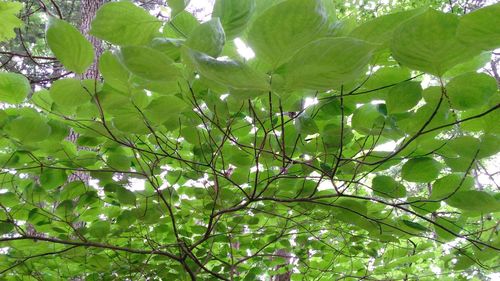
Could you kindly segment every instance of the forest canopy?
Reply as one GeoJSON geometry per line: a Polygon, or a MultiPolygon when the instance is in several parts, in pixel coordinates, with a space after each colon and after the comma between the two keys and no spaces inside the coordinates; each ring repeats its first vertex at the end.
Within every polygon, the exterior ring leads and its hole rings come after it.
{"type": "Polygon", "coordinates": [[[500,275],[499,194],[500,109],[499,85],[500,5],[484,1],[460,1],[214,0],[204,10],[187,0],[121,1],[88,0],[22,1],[0,0],[0,280],[490,280],[500,275]]]}

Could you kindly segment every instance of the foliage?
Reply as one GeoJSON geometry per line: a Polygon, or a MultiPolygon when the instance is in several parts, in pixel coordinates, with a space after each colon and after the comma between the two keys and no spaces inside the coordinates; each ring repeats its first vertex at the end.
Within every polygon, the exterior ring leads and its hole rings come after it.
{"type": "MultiPolygon", "coordinates": [[[[189,1],[168,1],[174,9],[173,18],[165,22],[130,2],[109,2],[99,10],[92,24],[91,34],[112,46],[98,59],[102,80],[81,80],[77,76],[55,79],[47,89],[37,89],[31,96],[30,81],[19,73],[0,72],[0,101],[8,105],[0,111],[1,152],[0,235],[0,270],[3,280],[33,279],[50,280],[81,278],[88,280],[254,280],[291,272],[293,280],[359,280],[456,280],[498,272],[500,241],[498,230],[500,196],[488,166],[500,150],[498,81],[481,70],[483,57],[500,45],[498,25],[490,23],[500,16],[498,3],[462,16],[428,8],[419,8],[381,16],[359,23],[340,18],[327,0],[241,1],[217,0],[213,18],[201,23],[184,9],[189,1]],[[247,42],[256,55],[248,61],[238,54],[233,38],[247,42]],[[77,172],[87,172],[92,180],[68,180],[77,172]],[[492,178],[487,186],[471,177],[481,173],[492,178]],[[70,131],[79,134],[76,144],[66,139],[70,131]]],[[[45,38],[56,59],[69,71],[80,75],[90,66],[95,54],[86,38],[69,22],[53,18],[49,21],[45,38]]]]}

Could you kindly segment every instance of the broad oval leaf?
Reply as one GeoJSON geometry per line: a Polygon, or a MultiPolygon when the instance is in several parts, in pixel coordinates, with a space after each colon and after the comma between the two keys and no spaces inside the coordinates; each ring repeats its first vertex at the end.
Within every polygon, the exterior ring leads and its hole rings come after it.
{"type": "Polygon", "coordinates": [[[402,113],[407,111],[411,109],[416,106],[422,97],[422,89],[419,82],[407,81],[409,82],[400,83],[391,88],[388,93],[386,101],[387,109],[390,114],[397,113],[402,113]]]}
{"type": "Polygon", "coordinates": [[[298,89],[303,88],[317,90],[325,90],[335,88],[346,82],[352,81],[365,72],[372,55],[373,45],[359,39],[344,37],[342,38],[326,38],[317,40],[306,45],[302,48],[285,64],[277,71],[285,78],[286,88],[291,89],[298,89]]]}
{"type": "Polygon", "coordinates": [[[87,68],[91,65],[94,59],[94,53],[92,44],[72,25],[62,20],[50,16],[46,32],[46,37],[48,45],[57,58],[63,65],[67,69],[79,74],[84,73],[87,68]]]}
{"type": "Polygon", "coordinates": [[[379,175],[372,179],[372,189],[376,195],[386,198],[401,198],[406,196],[406,191],[405,186],[393,179],[392,177],[388,176],[379,175]]]}
{"type": "Polygon", "coordinates": [[[437,178],[442,168],[442,164],[430,157],[420,157],[418,158],[414,158],[409,160],[403,165],[401,173],[401,177],[405,180],[411,182],[422,182],[424,183],[429,182],[437,178]]]}
{"type": "Polygon", "coordinates": [[[84,84],[80,80],[73,78],[68,78],[55,81],[52,85],[50,89],[50,95],[53,101],[57,104],[63,107],[75,107],[83,104],[91,100],[93,94],[91,88],[87,89],[84,84]]]}
{"type": "Polygon", "coordinates": [[[455,65],[464,62],[478,54],[478,52],[471,49],[456,38],[456,31],[459,21],[458,16],[451,14],[447,14],[430,9],[422,14],[417,15],[405,22],[395,30],[392,38],[391,47],[393,57],[402,64],[413,69],[422,71],[439,76],[455,65]]]}
{"type": "Polygon", "coordinates": [[[461,18],[458,26],[457,33],[458,38],[464,42],[480,49],[487,50],[493,50],[500,47],[500,24],[498,18],[500,18],[500,3],[496,4],[479,9],[465,15],[461,18]]]}
{"type": "Polygon", "coordinates": [[[471,190],[464,191],[460,191],[454,194],[448,199],[446,201],[447,204],[453,207],[468,211],[474,211],[483,212],[487,213],[500,211],[500,201],[488,193],[483,191],[471,190]]]}
{"type": "Polygon", "coordinates": [[[248,42],[258,57],[267,62],[271,69],[275,69],[280,65],[285,62],[298,50],[308,43],[319,38],[326,32],[327,24],[327,17],[319,0],[287,0],[269,8],[260,15],[253,23],[248,33],[248,42]]]}
{"type": "Polygon", "coordinates": [[[496,80],[492,77],[484,73],[469,72],[453,78],[446,86],[447,93],[452,108],[463,110],[481,106],[487,104],[489,100],[498,90],[496,80]]]}
{"type": "Polygon", "coordinates": [[[14,73],[5,73],[1,72],[0,75],[0,101],[13,104],[18,104],[24,101],[28,94],[30,93],[31,89],[30,83],[26,77],[20,74],[14,73]]]}
{"type": "Polygon", "coordinates": [[[143,46],[128,46],[120,48],[120,56],[121,60],[128,70],[139,77],[149,80],[174,80],[178,78],[180,74],[180,71],[170,58],[164,54],[154,49],[143,46]]]}
{"type": "Polygon", "coordinates": [[[91,35],[117,45],[140,45],[148,43],[156,33],[158,33],[161,26],[161,22],[145,10],[135,5],[132,2],[124,1],[112,2],[104,4],[97,12],[96,16],[91,25],[91,35]]]}

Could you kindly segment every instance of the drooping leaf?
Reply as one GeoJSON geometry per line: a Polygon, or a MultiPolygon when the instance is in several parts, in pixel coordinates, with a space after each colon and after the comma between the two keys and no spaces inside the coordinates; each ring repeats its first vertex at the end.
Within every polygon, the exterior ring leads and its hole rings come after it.
{"type": "Polygon", "coordinates": [[[145,109],[144,113],[148,119],[152,121],[157,123],[161,123],[166,121],[171,118],[176,118],[182,112],[188,108],[188,104],[181,99],[172,95],[167,96],[162,96],[158,98],[152,100],[150,104],[145,109]]]}
{"type": "Polygon", "coordinates": [[[63,65],[67,69],[79,74],[84,73],[87,68],[91,65],[94,59],[94,53],[92,45],[74,26],[62,20],[50,16],[46,32],[46,37],[48,45],[57,58],[63,65]]]}
{"type": "Polygon", "coordinates": [[[124,1],[118,2],[110,2],[105,4],[97,11],[95,19],[92,22],[90,34],[96,37],[117,45],[140,45],[148,43],[152,38],[159,31],[161,24],[155,17],[151,15],[145,10],[135,5],[132,2],[124,1]]]}
{"type": "Polygon", "coordinates": [[[196,67],[200,74],[214,81],[235,89],[260,90],[265,90],[269,89],[269,86],[266,75],[259,73],[244,63],[232,60],[218,60],[195,51],[189,51],[188,54],[189,57],[196,67]]]}
{"type": "Polygon", "coordinates": [[[68,78],[64,79],[61,79],[54,82],[50,90],[50,95],[53,101],[57,104],[64,107],[75,107],[83,104],[91,100],[92,96],[92,88],[88,89],[80,80],[73,78],[68,78]]]}

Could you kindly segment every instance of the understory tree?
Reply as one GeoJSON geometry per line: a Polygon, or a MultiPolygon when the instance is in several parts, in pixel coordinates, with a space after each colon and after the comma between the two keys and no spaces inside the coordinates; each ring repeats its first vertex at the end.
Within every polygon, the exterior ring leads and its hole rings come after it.
{"type": "MultiPolygon", "coordinates": [[[[433,8],[438,1],[410,1],[394,13],[383,7],[359,17],[354,7],[327,0],[216,0],[211,17],[203,22],[185,10],[189,1],[167,1],[169,8],[146,9],[145,3],[84,1],[99,8],[89,26],[86,18],[79,24],[62,16],[56,4],[39,6],[39,23],[47,22],[44,34],[31,40],[47,46],[53,54],[41,56],[24,54],[33,66],[15,65],[21,51],[0,53],[9,60],[2,61],[0,75],[0,280],[487,280],[500,269],[498,157],[500,139],[499,82],[495,63],[488,64],[500,46],[500,3],[470,11],[458,4],[445,11],[433,8]]],[[[17,17],[23,4],[0,0],[0,41],[28,51],[21,38],[12,39],[23,21],[17,17]]]]}

